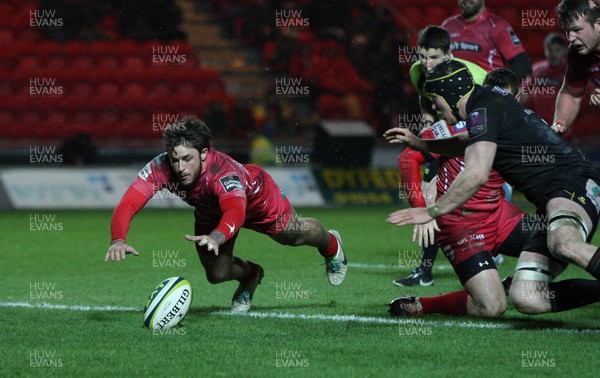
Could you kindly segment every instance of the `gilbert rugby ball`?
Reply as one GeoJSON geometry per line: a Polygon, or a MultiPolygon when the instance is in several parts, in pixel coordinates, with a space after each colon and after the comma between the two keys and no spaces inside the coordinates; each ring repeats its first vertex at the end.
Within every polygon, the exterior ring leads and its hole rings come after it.
{"type": "Polygon", "coordinates": [[[184,277],[171,277],[163,281],[152,291],[147,300],[144,309],[144,325],[149,328],[154,329],[167,329],[175,326],[181,322],[187,313],[192,301],[192,289],[189,281],[184,277]]]}

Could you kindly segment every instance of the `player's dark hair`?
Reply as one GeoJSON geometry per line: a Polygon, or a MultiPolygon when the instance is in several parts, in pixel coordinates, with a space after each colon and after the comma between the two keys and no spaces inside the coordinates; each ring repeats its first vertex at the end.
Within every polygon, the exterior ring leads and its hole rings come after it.
{"type": "Polygon", "coordinates": [[[561,47],[565,47],[567,46],[567,42],[565,38],[561,33],[555,32],[551,32],[545,37],[544,42],[544,47],[547,47],[551,45],[558,45],[561,47]]]}
{"type": "Polygon", "coordinates": [[[192,147],[196,149],[200,152],[205,148],[209,148],[211,146],[212,136],[210,128],[201,120],[193,116],[187,116],[179,121],[171,124],[166,127],[163,133],[163,142],[168,152],[171,151],[177,146],[182,145],[188,147],[192,147]]]}
{"type": "Polygon", "coordinates": [[[491,71],[487,74],[484,80],[483,85],[485,87],[489,86],[492,87],[496,86],[509,92],[514,96],[518,93],[520,82],[516,75],[510,70],[505,68],[499,68],[491,71]]]}
{"type": "Polygon", "coordinates": [[[440,49],[446,54],[450,48],[450,36],[449,32],[445,29],[439,26],[435,25],[430,25],[419,31],[417,45],[420,48],[430,49],[432,48],[436,49],[440,49]]]}
{"type": "Polygon", "coordinates": [[[576,20],[581,16],[586,16],[590,8],[588,0],[563,0],[555,7],[556,11],[558,20],[560,25],[563,29],[567,30],[571,23],[576,20]]]}
{"type": "Polygon", "coordinates": [[[593,26],[595,22],[599,17],[600,19],[600,6],[596,6],[594,7],[589,9],[586,15],[588,20],[589,24],[593,26]]]}

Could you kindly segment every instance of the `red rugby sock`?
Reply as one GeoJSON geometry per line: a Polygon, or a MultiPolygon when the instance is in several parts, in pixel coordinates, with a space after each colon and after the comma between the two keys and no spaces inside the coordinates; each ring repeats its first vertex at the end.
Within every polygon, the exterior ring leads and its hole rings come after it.
{"type": "Polygon", "coordinates": [[[424,313],[437,313],[451,315],[467,315],[467,310],[468,292],[464,290],[454,292],[437,296],[425,297],[421,297],[420,300],[424,313]]]}
{"type": "Polygon", "coordinates": [[[337,240],[333,234],[328,232],[329,235],[331,240],[330,246],[326,249],[318,249],[320,254],[325,257],[333,257],[337,254],[338,244],[337,240]]]}

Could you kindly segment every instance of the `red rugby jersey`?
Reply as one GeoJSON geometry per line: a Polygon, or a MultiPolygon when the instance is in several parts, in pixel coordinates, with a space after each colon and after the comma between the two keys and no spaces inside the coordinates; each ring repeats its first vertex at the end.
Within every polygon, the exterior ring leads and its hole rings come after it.
{"type": "Polygon", "coordinates": [[[488,71],[498,68],[502,68],[508,66],[508,61],[525,50],[513,29],[505,20],[485,9],[479,17],[470,23],[461,14],[450,17],[442,22],[442,26],[450,32],[451,49],[454,56],[477,64],[488,71]]]}
{"type": "Polygon", "coordinates": [[[162,189],[166,189],[179,197],[192,206],[205,217],[220,223],[218,228],[228,239],[237,233],[242,226],[262,221],[266,216],[269,210],[268,191],[273,190],[271,180],[265,180],[266,172],[258,166],[252,165],[244,166],[225,154],[210,147],[205,167],[202,171],[195,185],[190,188],[185,188],[180,185],[172,169],[167,153],[158,155],[142,169],[115,210],[111,224],[112,240],[120,239],[124,240],[132,218],[147,202],[156,192],[162,189]],[[230,200],[238,198],[243,202],[237,202],[245,212],[227,220],[223,219],[222,203],[236,204],[230,200]]]}

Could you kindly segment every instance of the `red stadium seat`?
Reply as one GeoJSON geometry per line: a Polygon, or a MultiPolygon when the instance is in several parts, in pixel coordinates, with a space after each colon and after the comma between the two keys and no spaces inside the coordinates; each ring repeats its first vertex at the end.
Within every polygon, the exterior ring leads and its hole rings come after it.
{"type": "Polygon", "coordinates": [[[18,121],[18,125],[20,132],[20,136],[37,137],[43,137],[47,136],[46,129],[47,129],[44,125],[44,118],[41,112],[34,108],[29,109],[21,112],[18,121]]]}
{"type": "Polygon", "coordinates": [[[48,111],[44,120],[45,125],[50,129],[55,131],[57,134],[62,132],[62,131],[66,126],[69,122],[68,115],[68,111],[58,108],[53,109],[48,111]]]}
{"type": "Polygon", "coordinates": [[[107,41],[97,41],[90,44],[89,53],[95,57],[95,59],[98,59],[105,55],[110,55],[117,56],[117,51],[113,42],[107,41]]]}
{"type": "Polygon", "coordinates": [[[119,97],[120,89],[116,83],[112,82],[102,82],[96,89],[97,93],[97,97],[102,99],[109,100],[109,102],[114,102],[116,103],[119,97]]]}
{"type": "Polygon", "coordinates": [[[121,92],[121,96],[120,105],[125,107],[132,106],[143,106],[145,102],[147,95],[147,91],[145,87],[141,83],[137,82],[133,82],[125,85],[121,92]]]}
{"type": "Polygon", "coordinates": [[[104,108],[95,112],[92,133],[96,137],[103,138],[114,137],[119,128],[121,121],[120,114],[116,107],[110,107],[108,108],[104,108]]]}
{"type": "Polygon", "coordinates": [[[167,98],[172,95],[171,88],[171,86],[165,81],[157,81],[153,83],[152,83],[148,91],[148,97],[153,98],[167,98]]]}
{"type": "Polygon", "coordinates": [[[8,46],[12,45],[16,43],[16,39],[15,32],[11,30],[7,29],[0,29],[0,45],[4,46],[8,46]]]}
{"type": "Polygon", "coordinates": [[[34,55],[29,55],[21,57],[17,64],[16,70],[30,73],[34,73],[42,71],[43,67],[38,57],[34,55]]]}
{"type": "Polygon", "coordinates": [[[426,8],[424,12],[424,19],[423,26],[419,28],[419,29],[428,25],[440,25],[449,15],[446,8],[438,5],[433,5],[426,8]]]}
{"type": "Polygon", "coordinates": [[[96,64],[97,64],[96,68],[105,71],[116,71],[121,68],[120,61],[117,55],[113,55],[105,54],[97,57],[96,64]]]}
{"type": "Polygon", "coordinates": [[[90,71],[95,67],[95,63],[93,59],[90,55],[81,55],[74,57],[71,64],[71,70],[76,71],[90,71]]]}
{"type": "Polygon", "coordinates": [[[122,58],[122,69],[129,71],[145,71],[149,63],[144,60],[141,56],[133,55],[131,56],[126,56],[122,58]]]}
{"type": "Polygon", "coordinates": [[[51,55],[46,57],[45,60],[45,65],[46,69],[50,70],[59,71],[63,71],[67,68],[69,68],[70,64],[69,64],[64,56],[58,54],[56,55],[51,55]]]}
{"type": "Polygon", "coordinates": [[[516,29],[520,28],[522,23],[521,7],[517,6],[511,6],[507,4],[503,4],[502,6],[497,9],[495,13],[499,16],[506,21],[516,29]]]}
{"type": "Polygon", "coordinates": [[[128,137],[149,137],[153,136],[152,127],[152,116],[140,109],[132,108],[123,114],[121,124],[117,132],[119,136],[128,137]]]}
{"type": "Polygon", "coordinates": [[[128,39],[123,40],[119,40],[113,43],[113,47],[115,51],[115,53],[123,59],[127,57],[134,56],[143,56],[143,45],[139,43],[128,39]]]}
{"type": "Polygon", "coordinates": [[[69,94],[75,97],[83,98],[84,99],[88,99],[96,95],[94,91],[94,86],[88,81],[77,81],[70,86],[69,94]]]}
{"type": "Polygon", "coordinates": [[[75,59],[80,56],[90,56],[90,46],[80,41],[70,41],[64,45],[63,49],[65,56],[69,59],[75,59]]]}
{"type": "MultiPolygon", "coordinates": [[[[10,49],[0,48],[0,70],[4,72],[9,72],[15,67],[18,60],[18,56],[14,50],[10,49]]],[[[0,44],[1,46],[1,41],[0,44]]]]}
{"type": "Polygon", "coordinates": [[[178,83],[175,89],[175,92],[177,96],[184,96],[194,97],[199,95],[199,91],[195,83],[188,81],[183,81],[178,83]]]}

